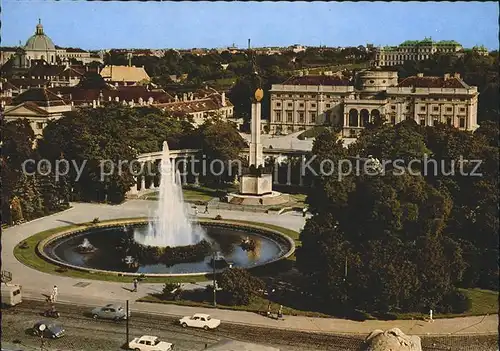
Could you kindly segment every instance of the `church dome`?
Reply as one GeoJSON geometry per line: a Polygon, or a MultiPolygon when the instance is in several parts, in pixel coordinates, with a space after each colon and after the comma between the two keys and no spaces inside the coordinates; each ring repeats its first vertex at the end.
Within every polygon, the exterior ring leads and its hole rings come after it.
{"type": "Polygon", "coordinates": [[[25,50],[44,51],[56,51],[55,46],[51,39],[46,35],[44,35],[43,27],[40,22],[36,27],[36,33],[28,39],[24,48],[25,50]]]}

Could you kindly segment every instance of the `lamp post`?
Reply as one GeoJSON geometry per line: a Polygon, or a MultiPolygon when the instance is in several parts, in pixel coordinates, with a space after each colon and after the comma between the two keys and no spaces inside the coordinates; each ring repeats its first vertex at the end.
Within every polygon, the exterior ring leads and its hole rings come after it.
{"type": "Polygon", "coordinates": [[[126,345],[128,345],[129,341],[129,300],[126,300],[126,345]]]}
{"type": "Polygon", "coordinates": [[[213,251],[212,265],[213,267],[213,303],[214,307],[217,307],[216,298],[216,288],[217,290],[216,281],[216,267],[215,269],[216,261],[216,251],[213,251]]]}

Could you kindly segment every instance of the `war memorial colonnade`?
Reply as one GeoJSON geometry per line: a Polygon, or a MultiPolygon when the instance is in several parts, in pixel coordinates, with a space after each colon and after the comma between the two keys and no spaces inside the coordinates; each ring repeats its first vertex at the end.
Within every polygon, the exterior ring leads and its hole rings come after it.
{"type": "MultiPolygon", "coordinates": [[[[273,185],[300,186],[313,186],[313,179],[309,179],[301,170],[300,164],[306,161],[311,155],[310,151],[287,149],[263,149],[264,159],[274,158],[274,162],[271,164],[273,177],[273,185]]],[[[181,174],[181,181],[183,185],[188,184],[198,185],[200,180],[200,176],[191,170],[189,166],[192,159],[201,160],[200,150],[196,149],[181,149],[179,150],[170,150],[170,155],[172,159],[172,163],[176,164],[181,174]]],[[[137,195],[139,191],[156,189],[159,185],[160,177],[151,178],[146,176],[136,176],[136,183],[127,194],[129,196],[137,195]]],[[[137,157],[137,159],[143,169],[148,162],[156,165],[161,161],[162,151],[142,154],[137,157]]],[[[249,156],[249,148],[242,150],[241,155],[243,158],[248,160],[249,156]]]]}

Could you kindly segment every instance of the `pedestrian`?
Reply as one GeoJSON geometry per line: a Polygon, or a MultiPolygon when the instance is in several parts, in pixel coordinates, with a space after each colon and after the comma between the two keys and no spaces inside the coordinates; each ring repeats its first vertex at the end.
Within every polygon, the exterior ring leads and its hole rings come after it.
{"type": "Polygon", "coordinates": [[[281,304],[278,312],[278,319],[283,319],[283,313],[282,311],[283,307],[281,304]]]}
{"type": "Polygon", "coordinates": [[[133,292],[137,292],[138,282],[137,278],[134,278],[133,283],[134,289],[133,287],[133,292]]]}
{"type": "Polygon", "coordinates": [[[208,207],[209,209],[208,204],[207,205],[206,203],[205,208],[204,214],[209,214],[209,212],[208,207]]]}
{"type": "Polygon", "coordinates": [[[57,297],[58,293],[58,289],[56,285],[55,284],[52,290],[51,297],[51,299],[50,297],[52,303],[56,302],[57,297]]]}

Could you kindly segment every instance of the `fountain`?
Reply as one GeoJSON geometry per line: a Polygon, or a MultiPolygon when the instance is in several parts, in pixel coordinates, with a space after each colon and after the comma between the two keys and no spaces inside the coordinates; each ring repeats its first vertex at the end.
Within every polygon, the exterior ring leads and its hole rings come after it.
{"type": "Polygon", "coordinates": [[[93,253],[96,249],[90,242],[87,238],[84,238],[83,242],[75,248],[80,253],[93,253]]]}
{"type": "Polygon", "coordinates": [[[179,172],[174,169],[170,157],[170,152],[167,141],[163,142],[161,165],[160,170],[161,174],[158,205],[152,221],[148,224],[147,231],[135,231],[134,236],[134,240],[139,243],[146,246],[165,247],[187,246],[195,244],[201,241],[205,236],[203,229],[198,225],[190,222],[188,218],[188,208],[184,202],[179,172]]]}

